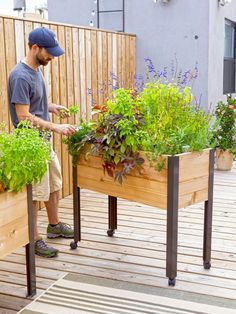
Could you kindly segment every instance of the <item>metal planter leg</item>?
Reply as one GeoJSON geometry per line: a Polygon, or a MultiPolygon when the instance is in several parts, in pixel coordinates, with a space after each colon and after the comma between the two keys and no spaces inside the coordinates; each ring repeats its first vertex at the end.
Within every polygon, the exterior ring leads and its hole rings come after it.
{"type": "Polygon", "coordinates": [[[208,192],[208,199],[204,204],[204,229],[203,250],[203,265],[205,269],[210,269],[211,265],[211,251],[212,229],[212,219],[213,199],[213,195],[214,173],[214,155],[215,151],[211,149],[209,159],[209,171],[208,192]]]}
{"type": "Polygon", "coordinates": [[[115,229],[117,229],[117,198],[112,196],[108,195],[108,205],[109,213],[108,211],[109,219],[109,227],[107,231],[107,235],[109,236],[113,236],[114,232],[115,234],[115,229]]]}
{"type": "Polygon", "coordinates": [[[167,242],[166,255],[166,275],[168,278],[168,284],[171,286],[175,286],[176,279],[177,273],[177,248],[178,226],[178,207],[179,185],[179,156],[172,156],[168,158],[168,182],[167,205],[167,239],[166,244],[167,242]]]}
{"type": "Polygon", "coordinates": [[[34,234],[34,227],[32,197],[32,187],[31,185],[27,185],[27,194],[28,214],[28,221],[29,239],[29,243],[25,246],[26,254],[26,262],[27,282],[27,296],[34,296],[36,293],[36,280],[35,259],[35,255],[34,234]]]}
{"type": "Polygon", "coordinates": [[[80,199],[80,189],[77,185],[77,166],[73,166],[73,203],[74,223],[74,242],[73,240],[70,244],[71,249],[76,249],[78,246],[77,242],[81,240],[81,217],[80,212],[81,208],[80,199]]]}

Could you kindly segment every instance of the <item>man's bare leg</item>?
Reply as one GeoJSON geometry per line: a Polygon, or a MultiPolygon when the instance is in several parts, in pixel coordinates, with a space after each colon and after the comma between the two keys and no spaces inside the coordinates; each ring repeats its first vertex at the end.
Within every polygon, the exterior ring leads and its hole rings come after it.
{"type": "Polygon", "coordinates": [[[47,237],[50,238],[55,238],[59,237],[72,238],[74,237],[74,232],[70,225],[66,224],[67,223],[60,222],[58,215],[58,207],[59,203],[60,191],[56,191],[52,193],[51,192],[49,200],[46,202],[44,202],[47,210],[49,224],[47,230],[47,237]]]}
{"type": "Polygon", "coordinates": [[[51,193],[48,201],[44,202],[44,203],[46,207],[48,218],[49,224],[56,225],[59,223],[58,213],[58,209],[59,201],[60,191],[56,191],[52,193],[51,193]]]}

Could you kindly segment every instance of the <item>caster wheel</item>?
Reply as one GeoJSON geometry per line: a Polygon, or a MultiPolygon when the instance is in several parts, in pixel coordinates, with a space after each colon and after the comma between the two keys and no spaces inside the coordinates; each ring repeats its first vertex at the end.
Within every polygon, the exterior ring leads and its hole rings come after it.
{"type": "Polygon", "coordinates": [[[107,231],[107,235],[110,237],[112,237],[113,236],[115,232],[114,229],[108,229],[107,231]]]}
{"type": "Polygon", "coordinates": [[[73,250],[77,248],[78,246],[77,242],[72,241],[70,244],[71,249],[73,250]]]}
{"type": "Polygon", "coordinates": [[[211,263],[209,262],[205,262],[203,263],[204,269],[210,269],[211,267],[211,263]]]}
{"type": "Polygon", "coordinates": [[[168,285],[171,286],[175,286],[176,281],[175,277],[174,279],[169,278],[168,281],[168,285]]]}

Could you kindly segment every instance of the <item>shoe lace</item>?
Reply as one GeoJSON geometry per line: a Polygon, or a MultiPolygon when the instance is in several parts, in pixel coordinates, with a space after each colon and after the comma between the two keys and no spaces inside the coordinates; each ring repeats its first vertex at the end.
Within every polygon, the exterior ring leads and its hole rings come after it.
{"type": "Polygon", "coordinates": [[[36,241],[36,246],[37,244],[38,248],[43,249],[48,249],[48,245],[47,244],[44,240],[41,239],[36,241]]]}
{"type": "Polygon", "coordinates": [[[63,232],[64,231],[68,231],[72,229],[70,225],[65,223],[61,223],[60,221],[60,224],[63,232]]]}

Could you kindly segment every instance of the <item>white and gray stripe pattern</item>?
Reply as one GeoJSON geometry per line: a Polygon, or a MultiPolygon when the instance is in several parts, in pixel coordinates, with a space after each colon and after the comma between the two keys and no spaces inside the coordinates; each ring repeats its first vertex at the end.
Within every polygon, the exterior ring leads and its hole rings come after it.
{"type": "Polygon", "coordinates": [[[166,314],[184,314],[188,313],[197,314],[221,314],[222,310],[226,314],[231,314],[235,313],[235,309],[227,309],[216,306],[166,297],[158,295],[150,294],[105,286],[101,284],[92,283],[88,283],[71,280],[68,280],[68,275],[64,278],[59,280],[41,296],[19,313],[24,314],[54,313],[61,314],[85,314],[83,313],[92,314],[166,314]]]}

